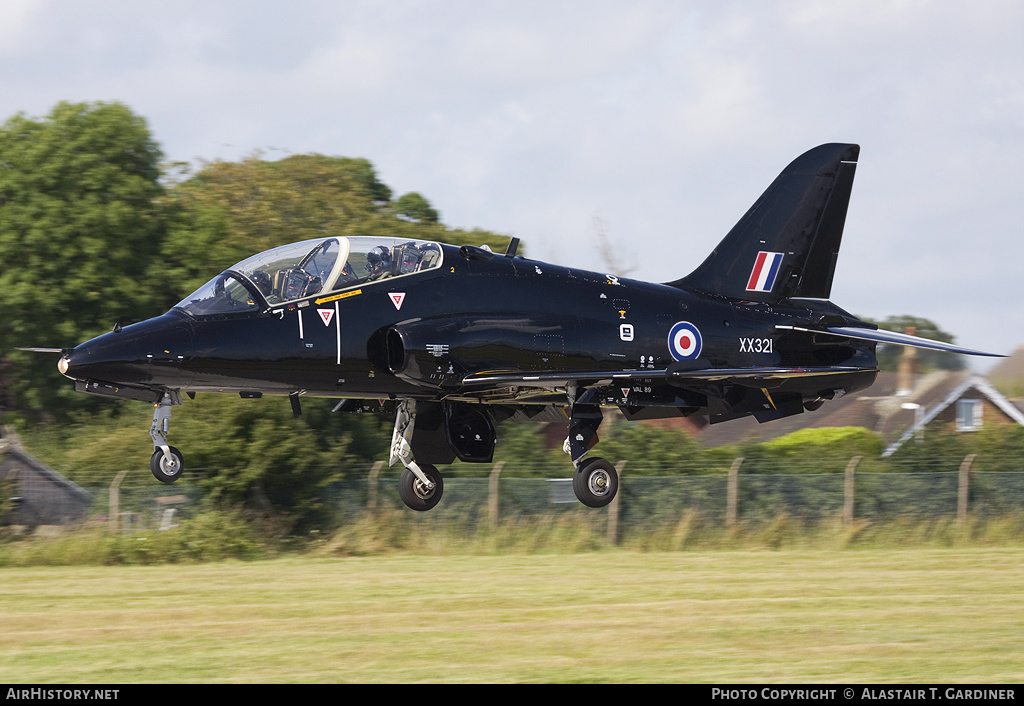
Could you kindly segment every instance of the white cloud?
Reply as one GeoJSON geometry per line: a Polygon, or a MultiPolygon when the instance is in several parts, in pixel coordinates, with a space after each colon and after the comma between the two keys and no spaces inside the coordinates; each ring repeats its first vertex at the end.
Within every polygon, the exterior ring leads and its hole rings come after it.
{"type": "Polygon", "coordinates": [[[7,56],[17,56],[18,52],[22,51],[30,41],[28,29],[33,19],[46,9],[47,0],[5,0],[0,6],[0,57],[7,56]]]}
{"type": "Polygon", "coordinates": [[[267,147],[367,157],[398,194],[416,189],[432,201],[448,224],[516,233],[533,254],[597,269],[604,267],[593,247],[595,214],[603,217],[627,260],[636,258],[639,278],[674,279],[699,262],[791,158],[822,141],[856,141],[863,149],[836,280],[836,302],[866,315],[884,316],[929,308],[937,322],[954,332],[969,324],[1001,349],[1024,338],[1000,322],[1020,320],[1022,307],[1004,295],[1007,275],[1022,260],[1024,204],[1016,172],[1024,157],[1024,5],[1013,1],[969,2],[792,0],[777,3],[581,2],[183,2],[170,6],[117,2],[10,2],[0,5],[0,113],[44,114],[59,100],[121,100],[147,118],[170,158],[236,158],[267,147]],[[964,322],[964,298],[985,303],[964,322]]]}

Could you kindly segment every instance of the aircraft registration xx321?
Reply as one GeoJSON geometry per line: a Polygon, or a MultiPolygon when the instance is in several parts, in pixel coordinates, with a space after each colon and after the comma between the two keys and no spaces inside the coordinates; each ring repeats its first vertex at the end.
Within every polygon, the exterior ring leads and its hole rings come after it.
{"type": "Polygon", "coordinates": [[[166,441],[171,408],[182,403],[181,393],[229,392],[247,398],[288,394],[297,414],[301,395],[340,398],[336,411],[384,411],[396,415],[389,462],[401,462],[400,496],[412,510],[431,510],[442,497],[443,479],[435,466],[455,461],[490,463],[496,443],[496,423],[512,418],[569,420],[565,447],[575,467],[573,489],[582,504],[599,508],[614,499],[618,477],[608,460],[588,456],[603,417],[602,407],[618,407],[629,420],[704,414],[712,424],[751,415],[761,423],[815,409],[828,401],[871,386],[877,374],[875,347],[880,342],[980,355],[987,354],[921,338],[878,330],[829,301],[859,149],[855,144],[826,144],[808,151],[789,164],[705,260],[688,275],[670,283],[654,284],[517,257],[515,238],[504,255],[477,247],[378,237],[325,237],[279,247],[253,256],[223,271],[162,316],[120,328],[65,351],[57,367],[84,392],[154,403],[152,472],[161,482],[174,482],[184,470],[182,454],[166,441]]]}

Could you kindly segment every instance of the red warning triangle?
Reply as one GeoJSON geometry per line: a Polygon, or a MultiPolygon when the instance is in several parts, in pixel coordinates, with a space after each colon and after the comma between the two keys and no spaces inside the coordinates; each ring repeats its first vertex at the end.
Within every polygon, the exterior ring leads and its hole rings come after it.
{"type": "Polygon", "coordinates": [[[317,309],[318,312],[325,325],[325,326],[329,326],[332,320],[334,313],[334,309],[317,309]]]}
{"type": "Polygon", "coordinates": [[[400,310],[403,303],[406,295],[404,292],[400,293],[393,292],[389,293],[389,297],[396,308],[396,310],[400,310]]]}

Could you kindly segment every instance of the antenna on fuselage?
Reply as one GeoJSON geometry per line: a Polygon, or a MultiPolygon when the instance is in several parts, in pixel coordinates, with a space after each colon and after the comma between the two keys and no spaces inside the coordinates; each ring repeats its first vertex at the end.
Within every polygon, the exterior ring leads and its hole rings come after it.
{"type": "Polygon", "coordinates": [[[518,246],[520,242],[520,239],[516,237],[511,237],[509,242],[505,253],[504,253],[506,257],[514,257],[518,249],[518,246]]]}

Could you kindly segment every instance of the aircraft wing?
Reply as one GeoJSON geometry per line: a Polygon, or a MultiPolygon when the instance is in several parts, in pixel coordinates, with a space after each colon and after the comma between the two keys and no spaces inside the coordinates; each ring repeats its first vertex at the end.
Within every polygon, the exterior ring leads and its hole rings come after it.
{"type": "Polygon", "coordinates": [[[816,367],[764,367],[711,369],[682,371],[668,371],[667,376],[670,380],[677,381],[687,380],[721,382],[733,382],[739,384],[754,382],[792,378],[827,375],[834,375],[861,372],[865,369],[849,366],[818,366],[816,367]]]}
{"type": "Polygon", "coordinates": [[[463,378],[463,384],[467,386],[506,386],[513,385],[529,387],[558,387],[573,383],[609,384],[617,380],[648,379],[665,377],[666,369],[654,370],[571,371],[507,372],[492,371],[473,373],[463,378]]]}
{"type": "Polygon", "coordinates": [[[928,349],[960,354],[995,357],[1005,357],[1004,355],[984,352],[966,348],[943,342],[880,329],[877,330],[850,326],[835,326],[818,329],[787,325],[777,325],[776,329],[785,329],[822,334],[830,334],[843,337],[928,349]]]}
{"type": "Polygon", "coordinates": [[[863,371],[856,367],[822,366],[818,367],[762,367],[740,368],[708,368],[695,370],[649,369],[609,371],[559,371],[526,373],[520,372],[485,372],[470,374],[463,379],[463,384],[469,386],[493,386],[558,387],[573,383],[610,385],[614,382],[627,380],[665,378],[673,382],[691,380],[697,382],[732,382],[739,384],[800,377],[842,374],[863,371]]]}

